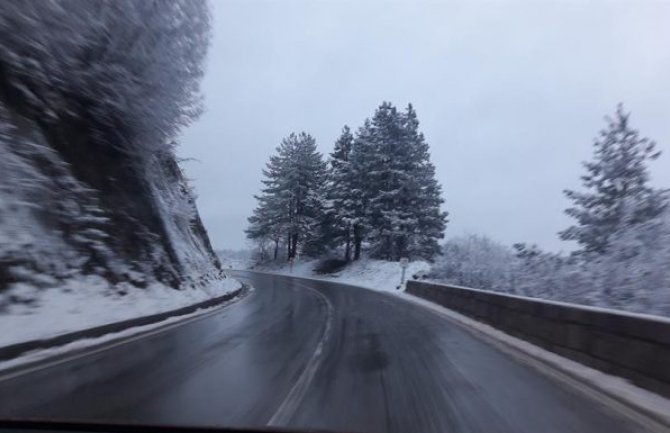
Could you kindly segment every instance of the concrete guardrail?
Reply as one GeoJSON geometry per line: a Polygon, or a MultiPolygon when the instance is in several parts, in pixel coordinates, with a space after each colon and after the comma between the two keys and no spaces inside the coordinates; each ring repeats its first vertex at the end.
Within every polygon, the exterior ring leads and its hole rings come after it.
{"type": "Polygon", "coordinates": [[[408,293],[433,302],[482,322],[555,353],[606,373],[624,378],[643,388],[670,397],[670,320],[658,317],[636,314],[517,296],[474,289],[410,280],[407,285],[408,293]]]}

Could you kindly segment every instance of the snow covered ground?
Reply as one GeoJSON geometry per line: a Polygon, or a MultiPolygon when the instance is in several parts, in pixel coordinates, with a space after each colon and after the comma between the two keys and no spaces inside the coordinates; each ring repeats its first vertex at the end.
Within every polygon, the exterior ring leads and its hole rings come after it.
{"type": "Polygon", "coordinates": [[[224,269],[247,269],[256,263],[253,258],[253,251],[241,249],[241,250],[224,249],[215,251],[224,269]]]}
{"type": "MultiPolygon", "coordinates": [[[[181,325],[185,323],[193,320],[205,314],[211,313],[217,310],[220,306],[208,307],[210,308],[199,309],[194,312],[176,317],[171,317],[156,323],[128,328],[118,332],[113,332],[99,337],[91,338],[86,338],[59,346],[50,348],[31,351],[12,359],[4,361],[0,361],[0,372],[19,366],[55,357],[56,356],[71,353],[80,350],[104,344],[120,339],[143,338],[145,333],[177,325],[181,325]]],[[[224,303],[223,306],[235,301],[234,299],[224,303]]]]}
{"type": "MultiPolygon", "coordinates": [[[[292,269],[286,264],[277,265],[273,264],[255,267],[254,270],[273,272],[280,274],[315,278],[327,280],[334,280],[341,283],[356,285],[376,290],[389,291],[396,291],[400,283],[402,270],[398,262],[392,262],[363,258],[358,261],[352,262],[342,270],[333,274],[323,275],[314,274],[313,270],[318,264],[320,260],[297,260],[292,269]]],[[[427,272],[430,268],[430,264],[423,261],[409,262],[405,275],[406,280],[418,272],[427,272]]]]}
{"type": "Polygon", "coordinates": [[[0,347],[39,338],[48,338],[61,334],[180,308],[226,294],[240,288],[240,283],[231,277],[211,281],[205,285],[176,290],[157,283],[152,284],[144,289],[133,288],[124,292],[119,290],[100,277],[90,276],[76,279],[62,286],[35,291],[34,287],[28,285],[16,284],[7,295],[19,298],[35,299],[30,303],[13,302],[5,306],[0,316],[0,347]]]}

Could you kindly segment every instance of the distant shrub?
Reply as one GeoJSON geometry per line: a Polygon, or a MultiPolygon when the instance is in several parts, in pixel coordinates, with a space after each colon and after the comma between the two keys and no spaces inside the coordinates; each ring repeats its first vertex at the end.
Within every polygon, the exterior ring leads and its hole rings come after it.
{"type": "Polygon", "coordinates": [[[348,263],[347,261],[340,259],[327,259],[318,263],[316,268],[314,270],[315,273],[320,275],[327,274],[331,274],[339,271],[343,269],[348,263]]]}

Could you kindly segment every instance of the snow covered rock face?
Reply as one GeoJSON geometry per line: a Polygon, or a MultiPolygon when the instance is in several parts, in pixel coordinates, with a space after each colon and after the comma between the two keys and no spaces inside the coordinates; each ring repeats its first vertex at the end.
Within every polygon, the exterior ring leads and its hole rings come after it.
{"type": "MultiPolygon", "coordinates": [[[[67,278],[74,268],[83,266],[83,252],[77,251],[87,236],[104,234],[75,230],[77,222],[83,222],[90,217],[90,229],[94,230],[94,222],[104,223],[104,217],[97,220],[95,214],[99,212],[95,198],[84,186],[70,175],[67,165],[45,141],[33,122],[18,116],[10,116],[10,112],[4,104],[0,104],[0,290],[15,282],[24,281],[39,285],[52,283],[54,279],[67,278]]],[[[103,247],[91,239],[90,247],[103,247]]]]}
{"type": "Polygon", "coordinates": [[[59,0],[50,2],[10,2],[0,9],[0,304],[32,301],[22,290],[9,290],[16,286],[49,287],[82,275],[99,275],[120,291],[157,282],[176,288],[221,278],[221,271],[196,208],[193,195],[177,163],[174,150],[177,133],[200,114],[198,86],[209,37],[209,11],[202,1],[173,1],[157,7],[152,2],[59,0]]]}

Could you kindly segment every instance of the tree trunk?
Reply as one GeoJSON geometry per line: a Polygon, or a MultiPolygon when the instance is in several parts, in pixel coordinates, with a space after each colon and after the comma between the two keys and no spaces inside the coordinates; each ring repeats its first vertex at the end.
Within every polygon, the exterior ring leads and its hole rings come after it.
{"type": "Polygon", "coordinates": [[[345,250],[344,260],[348,263],[351,259],[351,244],[352,230],[350,225],[349,227],[347,227],[346,237],[345,250]]]}
{"type": "Polygon", "coordinates": [[[362,236],[360,232],[360,228],[358,227],[354,227],[354,261],[359,260],[361,252],[362,236]]]}
{"type": "Polygon", "coordinates": [[[273,241],[275,242],[274,251],[274,261],[276,261],[278,257],[279,245],[279,241],[280,240],[276,239],[273,241]]]}
{"type": "Polygon", "coordinates": [[[287,260],[289,260],[292,256],[292,247],[291,238],[291,234],[289,233],[287,237],[287,260]]]}
{"type": "Polygon", "coordinates": [[[393,261],[394,259],[394,251],[393,244],[392,235],[389,234],[384,237],[384,242],[385,256],[387,261],[393,261]]]}
{"type": "Polygon", "coordinates": [[[404,257],[410,258],[409,246],[410,244],[409,240],[407,236],[403,236],[402,240],[401,249],[401,258],[404,257]]]}
{"type": "Polygon", "coordinates": [[[291,249],[291,253],[290,258],[295,258],[297,250],[298,239],[298,235],[299,234],[295,233],[291,236],[290,243],[292,243],[291,249]]]}

